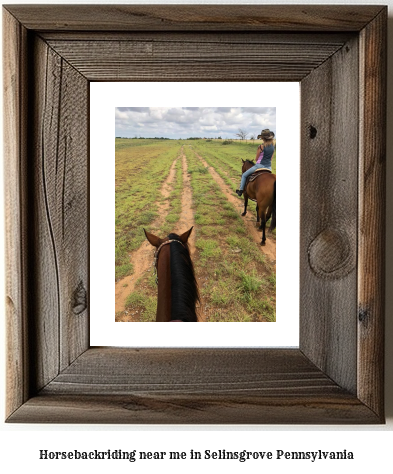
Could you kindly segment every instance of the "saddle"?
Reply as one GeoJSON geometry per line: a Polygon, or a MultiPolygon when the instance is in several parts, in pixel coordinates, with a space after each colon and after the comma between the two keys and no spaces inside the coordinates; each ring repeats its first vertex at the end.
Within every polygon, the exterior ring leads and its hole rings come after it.
{"type": "Polygon", "coordinates": [[[248,177],[246,181],[246,185],[250,182],[251,182],[256,179],[259,175],[259,174],[264,173],[272,173],[270,169],[265,168],[262,168],[258,169],[248,177]]]}

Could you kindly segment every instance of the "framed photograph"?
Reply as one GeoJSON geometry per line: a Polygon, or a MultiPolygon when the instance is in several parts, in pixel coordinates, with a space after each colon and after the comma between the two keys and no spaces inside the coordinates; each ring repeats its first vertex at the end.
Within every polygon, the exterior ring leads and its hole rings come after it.
{"type": "Polygon", "coordinates": [[[300,91],[298,82],[267,82],[262,85],[269,91],[260,98],[260,83],[230,82],[94,82],[90,87],[90,235],[100,235],[99,239],[90,241],[90,315],[90,344],[95,346],[166,347],[299,347],[299,314],[292,309],[299,306],[299,251],[300,91]],[[144,229],[164,238],[171,232],[183,233],[192,227],[190,249],[200,296],[196,309],[199,320],[211,324],[194,326],[192,332],[185,325],[153,325],[145,323],[156,320],[158,286],[153,267],[155,250],[145,238],[144,229]],[[287,191],[277,195],[277,211],[280,215],[280,233],[269,233],[267,224],[265,246],[261,246],[262,233],[256,220],[255,205],[250,199],[244,216],[244,198],[236,195],[244,159],[254,160],[261,141],[256,138],[268,126],[278,138],[278,153],[291,159],[281,161],[272,156],[272,172],[280,177],[281,188],[287,191]],[[244,140],[238,137],[239,128],[249,132],[244,140]],[[115,294],[107,292],[115,279],[115,294]],[[287,206],[286,195],[291,195],[291,206],[287,206]],[[116,235],[112,226],[103,224],[115,222],[116,235]],[[220,322],[234,322],[222,328],[220,322]],[[112,248],[116,248],[115,266],[113,256],[112,248]]]}
{"type": "MultiPolygon", "coordinates": [[[[7,422],[20,423],[247,424],[384,424],[383,373],[384,347],[384,277],[386,93],[386,6],[313,6],[175,5],[93,5],[11,5],[3,7],[4,81],[4,152],[6,184],[7,300],[7,422]],[[300,86],[300,169],[299,304],[292,311],[299,314],[299,346],[295,348],[231,347],[100,347],[90,343],[91,297],[90,243],[101,236],[90,234],[90,87],[96,82],[259,83],[262,97],[265,82],[299,82],[300,86]]],[[[293,205],[290,195],[286,205],[293,205]]]]}

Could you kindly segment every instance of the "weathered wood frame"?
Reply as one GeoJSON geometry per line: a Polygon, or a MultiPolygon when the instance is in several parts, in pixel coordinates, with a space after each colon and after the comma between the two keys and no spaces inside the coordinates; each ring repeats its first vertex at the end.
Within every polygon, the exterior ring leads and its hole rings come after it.
{"type": "Polygon", "coordinates": [[[386,32],[387,8],[376,6],[157,6],[65,6],[9,6],[3,8],[4,39],[6,218],[7,256],[7,422],[43,423],[384,423],[383,383],[385,178],[386,32]],[[301,268],[300,349],[122,349],[90,347],[88,303],[89,275],[89,183],[89,81],[301,81],[301,268]]]}

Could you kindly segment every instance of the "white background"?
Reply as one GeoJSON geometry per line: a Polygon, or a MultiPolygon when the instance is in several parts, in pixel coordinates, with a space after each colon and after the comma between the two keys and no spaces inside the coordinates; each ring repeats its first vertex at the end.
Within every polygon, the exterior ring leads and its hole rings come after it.
{"type": "MultiPolygon", "coordinates": [[[[385,392],[387,421],[385,426],[195,426],[114,426],[14,425],[2,424],[0,434],[0,468],[35,472],[52,473],[86,472],[87,468],[94,468],[95,473],[108,472],[109,468],[121,472],[148,472],[148,465],[153,469],[171,469],[175,472],[200,472],[201,468],[209,472],[218,467],[223,468],[228,472],[276,472],[277,468],[303,473],[314,472],[323,473],[356,471],[360,473],[371,472],[392,472],[391,447],[393,443],[393,325],[392,320],[393,294],[391,290],[393,281],[393,221],[392,217],[393,203],[393,188],[388,186],[387,205],[386,338],[386,388],[385,392]],[[101,461],[81,462],[51,462],[38,460],[38,449],[58,450],[73,449],[92,449],[152,450],[181,451],[212,449],[261,450],[312,450],[317,449],[332,450],[343,449],[352,450],[355,455],[355,461],[322,461],[318,463],[303,461],[277,461],[273,464],[243,463],[232,461],[199,464],[183,461],[177,463],[131,464],[126,461],[111,463],[101,461]]],[[[388,131],[393,129],[392,75],[393,53],[393,0],[383,2],[372,0],[364,1],[358,0],[353,2],[340,2],[348,4],[379,4],[384,3],[389,5],[388,94],[388,131]]],[[[388,132],[387,175],[388,183],[393,181],[393,136],[388,132]]],[[[210,3],[223,4],[261,4],[253,1],[220,2],[216,0],[210,3]]],[[[65,1],[57,3],[110,3],[84,0],[80,2],[65,1]]],[[[4,406],[4,388],[0,386],[1,406],[4,406]]],[[[269,0],[268,4],[298,3],[269,0]]],[[[5,353],[3,349],[0,368],[4,368],[5,353]]],[[[4,324],[0,324],[1,336],[4,342],[4,324]]],[[[326,4],[337,4],[325,0],[317,3],[326,4]]],[[[177,3],[167,0],[155,3],[177,3]]],[[[315,2],[302,0],[303,5],[315,2]]],[[[134,3],[118,0],[114,3],[134,3]]],[[[202,1],[192,2],[182,2],[209,4],[202,1]]],[[[9,0],[10,4],[20,2],[9,0]]],[[[2,293],[0,300],[5,301],[2,293]]],[[[1,239],[4,231],[0,231],[1,239]]],[[[3,284],[0,289],[3,293],[3,284]]]]}
{"type": "MultiPolygon", "coordinates": [[[[299,295],[299,201],[299,183],[300,163],[299,159],[300,113],[299,83],[269,83],[264,85],[269,92],[268,97],[259,102],[261,86],[257,83],[223,83],[100,83],[91,83],[90,92],[90,126],[91,132],[90,187],[91,205],[90,304],[91,310],[90,327],[91,345],[154,347],[164,346],[187,347],[298,347],[299,295]],[[116,323],[114,319],[114,222],[115,218],[114,187],[115,156],[114,149],[115,106],[153,107],[208,107],[276,107],[277,165],[277,174],[280,178],[277,196],[277,209],[279,225],[277,232],[277,291],[277,322],[271,324],[251,323],[216,323],[193,325],[191,332],[188,325],[168,325],[144,323],[116,323]],[[287,195],[291,195],[291,204],[287,202],[287,195]]],[[[249,212],[255,209],[251,203],[249,212]]],[[[239,181],[241,172],[239,162],[239,181]]]]}

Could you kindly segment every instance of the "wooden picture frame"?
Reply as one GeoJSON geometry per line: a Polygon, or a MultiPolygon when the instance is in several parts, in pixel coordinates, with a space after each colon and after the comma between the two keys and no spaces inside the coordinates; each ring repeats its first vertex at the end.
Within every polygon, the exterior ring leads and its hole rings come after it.
{"type": "Polygon", "coordinates": [[[212,424],[319,423],[383,423],[384,288],[386,41],[387,6],[344,6],[144,5],[55,5],[10,5],[3,8],[4,40],[6,219],[7,258],[7,422],[21,423],[185,423],[212,424]],[[301,85],[301,164],[300,349],[132,349],[89,346],[89,85],[90,81],[299,81],[301,85]]]}

